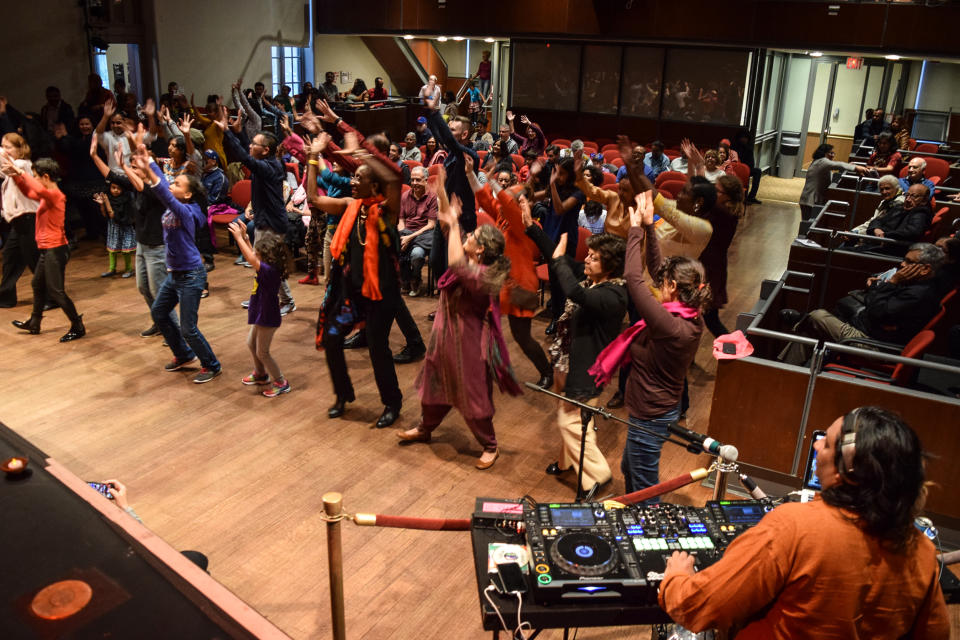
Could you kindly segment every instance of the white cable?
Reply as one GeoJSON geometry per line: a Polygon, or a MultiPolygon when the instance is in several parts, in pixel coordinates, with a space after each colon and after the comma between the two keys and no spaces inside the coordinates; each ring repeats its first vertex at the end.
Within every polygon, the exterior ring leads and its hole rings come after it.
{"type": "Polygon", "coordinates": [[[525,625],[532,630],[532,625],[528,622],[521,622],[522,598],[522,594],[518,591],[513,591],[512,593],[516,595],[518,599],[517,618],[518,625],[514,632],[514,638],[519,636],[521,640],[527,640],[527,636],[524,635],[522,631],[525,625]]]}
{"type": "Polygon", "coordinates": [[[496,588],[494,584],[490,584],[484,591],[484,596],[491,606],[497,615],[505,632],[509,632],[510,631],[506,624],[504,619],[501,614],[499,609],[490,597],[489,593],[491,590],[496,588]]]}

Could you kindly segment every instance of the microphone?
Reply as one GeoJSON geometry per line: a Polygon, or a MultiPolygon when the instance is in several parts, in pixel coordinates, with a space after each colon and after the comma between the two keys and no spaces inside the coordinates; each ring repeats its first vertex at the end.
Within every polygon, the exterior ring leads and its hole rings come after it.
{"type": "Polygon", "coordinates": [[[762,500],[768,497],[762,489],[757,484],[754,480],[747,475],[740,473],[739,478],[741,483],[748,491],[753,498],[757,500],[762,500]]]}
{"type": "Polygon", "coordinates": [[[693,453],[698,453],[702,450],[703,451],[719,457],[724,461],[732,463],[736,461],[738,457],[738,450],[733,445],[724,445],[710,437],[687,429],[672,422],[668,427],[668,431],[688,442],[687,450],[693,453]]]}

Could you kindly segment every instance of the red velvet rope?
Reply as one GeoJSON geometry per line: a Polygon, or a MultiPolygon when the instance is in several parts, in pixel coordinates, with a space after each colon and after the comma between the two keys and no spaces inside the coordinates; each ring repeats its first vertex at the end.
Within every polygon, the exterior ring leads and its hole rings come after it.
{"type": "Polygon", "coordinates": [[[671,479],[657,484],[650,487],[611,499],[624,504],[634,504],[669,492],[696,481],[696,479],[690,473],[686,473],[671,479]]]}
{"type": "Polygon", "coordinates": [[[403,516],[376,515],[376,526],[381,527],[388,527],[412,529],[453,531],[470,531],[470,519],[432,518],[419,518],[403,516]]]}

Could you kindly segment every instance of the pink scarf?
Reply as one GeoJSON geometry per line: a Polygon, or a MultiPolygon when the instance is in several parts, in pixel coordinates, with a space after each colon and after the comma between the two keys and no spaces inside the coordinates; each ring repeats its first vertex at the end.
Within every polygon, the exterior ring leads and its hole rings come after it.
{"type": "MultiPolygon", "coordinates": [[[[623,332],[601,351],[594,364],[588,369],[588,373],[593,376],[598,387],[602,387],[608,383],[619,369],[629,363],[630,359],[629,347],[636,338],[646,327],[646,321],[643,318],[623,332]]],[[[663,303],[663,307],[671,313],[685,319],[697,318],[699,311],[680,302],[671,302],[663,303]]]]}

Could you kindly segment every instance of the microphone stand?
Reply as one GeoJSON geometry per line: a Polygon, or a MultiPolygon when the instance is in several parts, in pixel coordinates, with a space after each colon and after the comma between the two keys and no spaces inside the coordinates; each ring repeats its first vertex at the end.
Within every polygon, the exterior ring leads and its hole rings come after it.
{"type": "Polygon", "coordinates": [[[594,415],[599,415],[605,419],[617,421],[642,431],[646,434],[665,442],[669,442],[688,449],[687,443],[675,440],[642,426],[634,424],[615,415],[603,408],[590,405],[554,392],[529,382],[523,382],[528,388],[551,396],[580,408],[581,422],[581,434],[577,480],[577,487],[576,502],[582,502],[586,494],[582,488],[583,466],[585,451],[585,442],[590,422],[594,415]]]}

